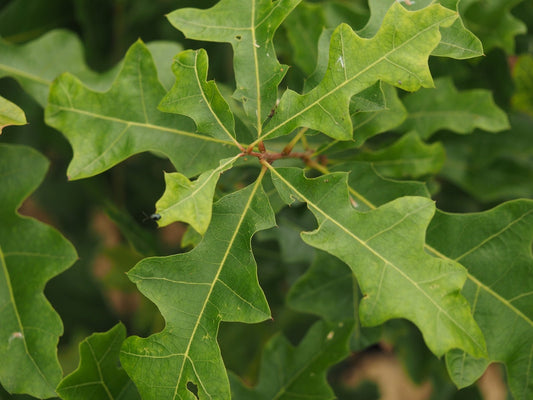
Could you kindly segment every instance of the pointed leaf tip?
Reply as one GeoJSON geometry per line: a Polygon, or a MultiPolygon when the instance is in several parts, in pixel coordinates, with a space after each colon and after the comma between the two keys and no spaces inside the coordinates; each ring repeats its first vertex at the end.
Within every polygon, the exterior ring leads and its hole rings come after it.
{"type": "Polygon", "coordinates": [[[2,130],[7,126],[16,125],[23,125],[27,124],[27,123],[24,111],[15,104],[0,96],[0,134],[2,134],[2,130]]]}

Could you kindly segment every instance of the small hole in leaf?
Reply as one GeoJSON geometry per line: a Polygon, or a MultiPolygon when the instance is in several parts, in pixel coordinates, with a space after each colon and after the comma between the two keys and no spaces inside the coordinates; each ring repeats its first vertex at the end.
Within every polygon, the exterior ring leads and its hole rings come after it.
{"type": "Polygon", "coordinates": [[[242,36],[241,35],[237,35],[236,34],[235,39],[240,41],[242,38],[242,36]]]}
{"type": "Polygon", "coordinates": [[[199,399],[198,394],[198,389],[197,385],[192,382],[188,381],[190,382],[187,382],[187,389],[192,393],[193,393],[196,398],[199,399]]]}

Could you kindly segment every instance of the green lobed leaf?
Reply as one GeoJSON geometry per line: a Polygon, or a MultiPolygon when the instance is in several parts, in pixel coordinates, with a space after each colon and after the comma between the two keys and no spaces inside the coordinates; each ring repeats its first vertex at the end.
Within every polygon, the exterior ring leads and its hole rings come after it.
{"type": "Polygon", "coordinates": [[[518,57],[512,70],[513,80],[515,87],[515,91],[511,99],[513,107],[517,110],[533,116],[533,56],[529,54],[525,54],[518,57]]]}
{"type": "Polygon", "coordinates": [[[348,355],[348,341],[353,327],[351,323],[327,323],[323,321],[319,321],[312,326],[297,347],[293,347],[283,336],[277,335],[268,342],[263,352],[258,386],[249,389],[235,376],[231,374],[232,400],[258,400],[277,399],[284,400],[306,398],[329,399],[336,399],[335,395],[327,383],[326,374],[329,367],[343,359],[348,355]]]}
{"type": "Polygon", "coordinates": [[[533,127],[533,119],[526,115],[510,115],[511,130],[493,135],[488,135],[482,132],[476,132],[466,137],[451,136],[443,139],[447,156],[441,175],[455,184],[482,202],[488,202],[523,197],[528,198],[533,197],[533,157],[533,142],[530,137],[533,127]]]}
{"type": "Polygon", "coordinates": [[[69,267],[77,258],[74,248],[59,232],[49,226],[30,218],[20,216],[15,212],[22,202],[39,184],[43,180],[48,163],[44,157],[31,148],[19,146],[0,144],[0,222],[0,264],[2,271],[0,278],[0,359],[0,382],[5,389],[12,393],[26,393],[41,398],[55,397],[55,389],[61,378],[62,372],[57,357],[57,346],[59,338],[63,331],[61,320],[46,299],[43,292],[45,285],[49,280],[69,267]]]}
{"type": "Polygon", "coordinates": [[[283,26],[286,30],[288,39],[294,52],[293,57],[293,61],[303,72],[307,76],[312,74],[317,63],[318,55],[318,42],[326,24],[324,12],[324,4],[318,4],[301,2],[287,18],[283,26]]]}
{"type": "MultiPolygon", "coordinates": [[[[441,28],[442,40],[432,53],[435,56],[448,57],[458,59],[467,59],[477,57],[484,55],[482,41],[473,33],[465,27],[463,19],[463,14],[450,26],[441,28]]],[[[440,3],[449,8],[460,12],[460,0],[440,0],[440,3]]]]}
{"type": "Polygon", "coordinates": [[[2,129],[7,126],[14,125],[24,125],[27,123],[24,111],[15,104],[0,96],[0,134],[2,133],[2,129]]]}
{"type": "Polygon", "coordinates": [[[481,40],[486,51],[499,47],[503,49],[508,53],[514,53],[515,43],[515,36],[525,33],[527,30],[526,24],[512,14],[511,10],[523,0],[463,0],[458,4],[461,10],[461,14],[465,16],[465,23],[481,40]]]}
{"type": "MultiPolygon", "coordinates": [[[[350,268],[339,259],[321,251],[317,251],[316,258],[307,272],[292,286],[288,295],[288,301],[290,306],[300,311],[316,314],[327,320],[343,320],[356,317],[356,310],[359,300],[357,294],[359,292],[356,280],[350,268]]],[[[349,172],[348,181],[352,204],[356,205],[357,210],[362,211],[370,210],[402,196],[420,196],[430,198],[425,185],[419,182],[397,181],[383,177],[377,172],[372,163],[364,162],[352,162],[336,166],[334,170],[349,172]]]]}
{"type": "Polygon", "coordinates": [[[30,94],[42,107],[46,106],[51,83],[59,75],[67,70],[86,82],[96,89],[102,89],[108,86],[114,75],[113,71],[106,75],[100,76],[88,68],[84,61],[83,47],[78,37],[73,33],[63,30],[54,30],[28,43],[21,45],[16,45],[0,40],[0,77],[8,76],[16,79],[26,92],[30,94]]]}
{"type": "MultiPolygon", "coordinates": [[[[361,294],[353,272],[346,264],[337,258],[325,252],[317,251],[315,260],[307,272],[299,278],[291,288],[288,295],[288,304],[293,308],[299,311],[315,314],[326,320],[344,320],[350,318],[355,319],[355,327],[350,346],[353,351],[361,350],[379,341],[383,333],[383,326],[370,328],[362,327],[358,317],[361,294]]],[[[421,182],[398,181],[382,177],[376,170],[371,163],[359,162],[352,162],[336,166],[334,170],[343,171],[349,171],[348,179],[351,201],[361,211],[374,209],[378,206],[403,196],[417,196],[430,197],[425,186],[421,182]]]]}
{"type": "Polygon", "coordinates": [[[203,235],[208,228],[211,218],[212,205],[214,192],[219,177],[223,172],[231,167],[233,163],[240,155],[238,155],[232,158],[221,160],[218,168],[204,172],[193,182],[189,181],[185,176],[179,173],[165,173],[165,191],[163,195],[156,204],[156,213],[161,217],[157,222],[159,226],[165,226],[176,221],[187,222],[193,227],[195,231],[203,235]]]}
{"type": "MultiPolygon", "coordinates": [[[[440,31],[442,36],[441,41],[433,51],[431,55],[462,59],[483,56],[483,49],[481,41],[471,32],[465,27],[461,18],[457,18],[451,26],[442,27],[440,31]]],[[[369,5],[371,13],[370,18],[365,27],[357,32],[363,37],[370,37],[374,36],[383,22],[383,19],[387,11],[396,0],[370,0],[369,5]]],[[[404,7],[412,11],[421,9],[435,3],[440,4],[452,10],[457,11],[459,0],[442,0],[438,1],[430,0],[417,0],[408,4],[404,1],[404,7]]]]}
{"type": "Polygon", "coordinates": [[[510,128],[506,113],[495,104],[490,92],[483,89],[478,89],[462,91],[457,91],[450,77],[435,80],[436,89],[423,89],[415,93],[410,94],[403,99],[404,105],[408,112],[407,117],[399,129],[405,131],[415,130],[423,138],[428,138],[439,130],[446,129],[463,134],[471,133],[476,127],[491,132],[497,132],[510,128]]]}
{"type": "Polygon", "coordinates": [[[80,362],[78,368],[62,380],[56,390],[63,400],[96,400],[107,399],[128,400],[141,399],[135,387],[123,369],[117,366],[121,344],[126,337],[126,330],[123,324],[119,323],[105,333],[94,333],[80,343],[80,362]]]}
{"type": "Polygon", "coordinates": [[[374,209],[378,206],[383,205],[399,197],[408,196],[430,197],[429,193],[425,185],[421,182],[409,181],[400,181],[384,177],[378,172],[373,163],[353,161],[335,166],[332,170],[335,171],[349,172],[348,178],[349,190],[350,196],[355,204],[358,211],[365,211],[374,209]]]}
{"type": "Polygon", "coordinates": [[[459,348],[479,357],[485,356],[486,352],[483,336],[472,318],[468,304],[459,292],[466,279],[466,271],[457,263],[432,257],[424,252],[425,231],[435,209],[433,202],[427,198],[411,197],[399,198],[376,209],[365,213],[356,212],[349,199],[346,173],[335,173],[312,179],[305,178],[301,170],[294,168],[270,168],[273,180],[280,194],[288,204],[296,200],[305,202],[317,219],[320,228],[312,232],[303,233],[302,237],[306,243],[335,255],[349,265],[357,278],[364,296],[360,307],[360,318],[364,326],[378,325],[392,318],[405,318],[415,323],[421,331],[428,346],[432,352],[439,356],[454,348],[459,348]]]}
{"type": "Polygon", "coordinates": [[[278,85],[284,76],[288,67],[279,63],[277,59],[273,43],[273,37],[278,27],[287,16],[298,4],[301,0],[280,0],[273,2],[269,0],[252,0],[244,2],[240,0],[222,0],[208,10],[201,10],[189,8],[179,9],[171,13],[167,16],[172,25],[184,33],[186,37],[193,39],[220,42],[227,42],[232,45],[234,53],[234,69],[237,88],[233,96],[243,102],[245,112],[259,130],[276,102],[278,85]]]}
{"type": "Polygon", "coordinates": [[[157,106],[165,94],[165,90],[157,79],[157,72],[149,51],[143,43],[139,41],[128,50],[121,70],[111,88],[106,93],[96,92],[86,87],[76,78],[69,74],[63,74],[55,81],[50,90],[50,99],[45,111],[46,122],[62,132],[72,144],[74,156],[67,172],[71,179],[78,179],[98,174],[108,169],[132,155],[144,151],[154,151],[167,155],[178,171],[187,176],[192,176],[216,166],[219,160],[235,153],[231,148],[231,142],[209,137],[195,132],[192,122],[186,117],[164,113],[157,110],[157,106]]]}
{"type": "Polygon", "coordinates": [[[458,386],[464,387],[473,383],[484,371],[489,362],[501,362],[505,365],[510,389],[515,399],[527,399],[533,397],[533,376],[530,369],[533,363],[533,263],[531,248],[533,237],[533,200],[518,200],[502,204],[488,211],[471,214],[451,214],[440,212],[436,214],[428,229],[427,243],[442,256],[460,263],[468,269],[468,280],[463,289],[463,293],[472,306],[473,315],[485,336],[488,352],[488,360],[479,360],[458,351],[447,354],[446,360],[452,378],[458,386]]]}
{"type": "Polygon", "coordinates": [[[229,106],[219,91],[214,81],[207,81],[208,59],[205,49],[195,50],[187,50],[178,54],[173,60],[172,69],[176,77],[176,81],[173,87],[165,96],[159,106],[159,110],[188,116],[196,122],[197,130],[217,139],[235,141],[239,145],[235,140],[235,121],[229,106]]]}
{"type": "Polygon", "coordinates": [[[352,96],[381,80],[409,91],[418,90],[421,86],[432,87],[433,83],[427,63],[428,57],[440,40],[439,26],[452,24],[458,14],[439,5],[434,5],[415,12],[408,12],[396,2],[389,10],[378,33],[371,39],[363,39],[356,35],[350,27],[345,24],[340,25],[331,36],[328,69],[320,84],[302,96],[288,89],[283,95],[275,115],[267,126],[260,139],[272,138],[288,134],[300,125],[323,132],[333,138],[343,140],[351,139],[353,130],[349,112],[349,101],[352,96]]]}
{"type": "Polygon", "coordinates": [[[424,176],[436,174],[442,167],[445,160],[445,153],[444,148],[441,143],[426,144],[420,140],[419,136],[414,132],[410,132],[402,137],[391,145],[383,149],[375,151],[365,151],[358,154],[353,157],[354,160],[371,162],[378,173],[384,176],[395,178],[418,178],[424,176]]]}
{"type": "Polygon", "coordinates": [[[328,321],[341,321],[351,319],[358,319],[357,312],[358,293],[357,284],[352,271],[344,262],[322,251],[317,251],[315,259],[306,273],[299,278],[291,287],[287,297],[288,305],[296,310],[314,314],[328,321]]]}
{"type": "MultiPolygon", "coordinates": [[[[397,97],[396,93],[392,87],[380,81],[356,94],[350,99],[349,109],[354,130],[358,129],[363,126],[368,122],[373,122],[377,112],[388,111],[392,106],[391,114],[386,118],[382,124],[377,124],[380,128],[370,124],[369,128],[364,128],[354,136],[354,140],[358,145],[362,144],[365,139],[373,135],[374,130],[382,128],[386,126],[390,126],[391,122],[395,120],[394,116],[397,116],[399,106],[403,111],[403,106],[397,97]]],[[[318,58],[314,72],[304,83],[304,93],[317,86],[324,77],[327,71],[329,46],[333,30],[329,29],[324,29],[321,34],[318,41],[318,58]]],[[[398,125],[402,120],[392,126],[398,125]]],[[[383,118],[378,118],[379,122],[383,118]]]]}
{"type": "Polygon", "coordinates": [[[340,141],[331,142],[328,138],[324,138],[326,148],[341,146],[345,146],[353,148],[360,146],[370,137],[383,132],[400,124],[405,116],[405,111],[400,101],[397,97],[394,88],[381,82],[376,82],[375,84],[354,95],[350,100],[349,109],[354,130],[354,135],[353,142],[341,144],[340,141]]]}
{"type": "Polygon", "coordinates": [[[304,83],[303,93],[304,93],[309,91],[318,85],[323,79],[326,73],[328,67],[329,51],[329,47],[332,35],[334,31],[333,29],[323,29],[319,37],[317,45],[317,56],[316,65],[314,70],[312,74],[308,76],[304,83]]]}
{"type": "MultiPolygon", "coordinates": [[[[24,90],[28,93],[44,108],[47,104],[50,87],[54,79],[62,73],[67,71],[76,76],[93,90],[107,90],[118,72],[120,64],[108,71],[98,74],[91,70],[85,63],[83,46],[79,39],[74,33],[64,30],[54,30],[32,41],[22,45],[16,45],[0,40],[0,77],[8,76],[17,80],[24,90]],[[50,54],[55,54],[51,58],[50,54]]],[[[155,41],[147,44],[147,45],[155,60],[161,82],[168,88],[172,85],[173,75],[168,67],[168,59],[182,49],[179,44],[167,41],[155,41]]]]}
{"type": "Polygon", "coordinates": [[[194,384],[200,398],[230,398],[229,382],[217,342],[217,332],[220,321],[260,322],[271,317],[268,305],[257,279],[256,266],[251,250],[251,237],[257,231],[274,226],[274,216],[259,178],[254,184],[224,197],[214,205],[211,223],[202,241],[190,252],[173,256],[144,259],[127,274],[138,286],[141,291],[158,306],[166,321],[165,330],[148,338],[130,337],[124,343],[121,353],[121,362],[136,384],[144,399],[196,399],[189,387],[194,384]]]}

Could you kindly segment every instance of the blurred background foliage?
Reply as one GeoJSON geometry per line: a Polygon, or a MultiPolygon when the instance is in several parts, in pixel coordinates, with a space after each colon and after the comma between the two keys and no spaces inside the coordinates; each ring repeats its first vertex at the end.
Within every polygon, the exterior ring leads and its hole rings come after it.
{"type": "MultiPolygon", "coordinates": [[[[48,283],[45,294],[64,321],[65,332],[60,343],[60,358],[66,375],[77,366],[78,342],[93,332],[108,331],[119,319],[125,323],[129,333],[145,336],[162,328],[163,322],[154,305],[143,298],[124,274],[143,257],[181,252],[180,242],[186,227],[177,223],[160,230],[147,218],[164,189],[163,172],[173,168],[168,161],[150,154],[137,155],[101,175],[78,181],[67,181],[66,168],[72,156],[69,144],[61,134],[44,124],[43,108],[10,78],[1,78],[0,94],[26,111],[28,126],[4,128],[2,142],[30,145],[44,154],[52,162],[45,181],[23,206],[20,213],[33,216],[58,228],[76,247],[80,259],[68,270],[48,283]]],[[[187,40],[166,21],[165,14],[180,7],[209,8],[215,0],[0,0],[0,38],[12,44],[27,43],[54,29],[63,28],[76,33],[82,41],[87,65],[97,72],[107,71],[121,60],[129,46],[140,37],[145,42],[160,40],[178,42],[185,48],[207,48],[210,61],[209,77],[232,88],[233,81],[230,45],[207,43],[187,40]]],[[[441,173],[427,181],[440,209],[461,212],[484,210],[507,199],[533,196],[533,162],[531,158],[531,119],[522,115],[511,116],[513,131],[501,134],[478,132],[468,136],[461,136],[442,131],[428,142],[443,142],[448,159],[441,173]],[[466,178],[453,173],[458,164],[467,171],[466,178]],[[497,180],[477,179],[488,171],[497,180]],[[518,149],[525,154],[522,158],[516,156],[518,149]]],[[[254,238],[259,277],[272,309],[274,320],[256,325],[222,324],[219,341],[227,367],[252,382],[256,378],[262,344],[279,329],[294,343],[301,339],[316,317],[284,307],[289,287],[306,271],[314,256],[314,251],[299,239],[299,230],[313,227],[313,219],[303,207],[293,207],[279,213],[280,236],[263,232],[254,238]]],[[[366,381],[373,377],[354,378],[352,373],[368,354],[394,354],[416,385],[430,380],[433,387],[432,399],[475,399],[481,396],[476,386],[457,392],[447,377],[443,364],[426,349],[417,330],[406,321],[390,321],[364,341],[365,351],[356,346],[354,356],[333,369],[331,381],[340,399],[375,399],[380,397],[377,385],[366,381]]],[[[533,54],[533,36],[522,32],[513,37],[514,47],[495,42],[485,50],[485,58],[463,61],[434,57],[429,62],[434,76],[452,76],[458,89],[485,88],[491,90],[497,104],[505,111],[513,112],[515,87],[512,68],[521,54],[533,54]]],[[[276,46],[281,62],[292,66],[283,84],[299,91],[316,64],[316,52],[301,53],[291,45],[299,39],[285,25],[297,23],[315,44],[323,26],[329,28],[346,21],[356,30],[363,28],[370,15],[365,0],[311,1],[320,12],[292,14],[276,35],[276,46]]],[[[516,2],[511,13],[526,24],[529,32],[533,31],[533,2],[516,2]]],[[[218,189],[239,187],[246,180],[247,168],[243,167],[223,175],[218,189]]],[[[365,144],[371,148],[397,137],[390,133],[372,138],[365,144]]],[[[0,392],[0,398],[11,398],[0,392]]]]}

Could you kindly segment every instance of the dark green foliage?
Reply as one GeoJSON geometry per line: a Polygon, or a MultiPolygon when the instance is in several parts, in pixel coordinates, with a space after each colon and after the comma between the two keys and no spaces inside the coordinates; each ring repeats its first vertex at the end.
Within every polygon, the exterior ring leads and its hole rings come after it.
{"type": "Polygon", "coordinates": [[[348,377],[364,357],[391,350],[415,383],[431,382],[434,400],[482,398],[476,382],[490,363],[499,363],[506,372],[501,384],[516,400],[533,397],[533,255],[533,163],[532,38],[533,12],[527,2],[491,0],[353,0],[217,0],[173,2],[166,0],[62,1],[0,0],[0,313],[0,399],[57,398],[66,399],[321,399],[378,398],[383,388],[369,382],[353,385],[348,377]]]}

